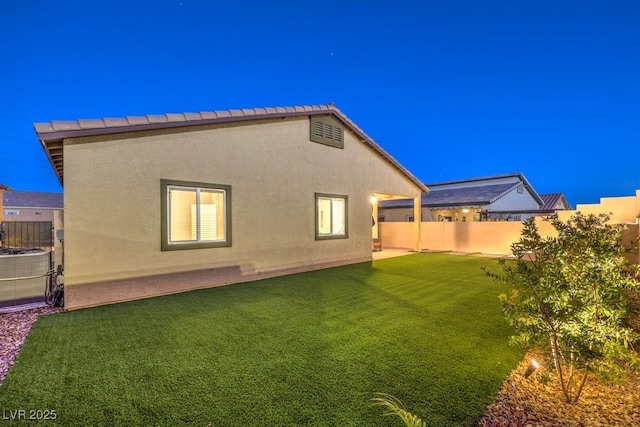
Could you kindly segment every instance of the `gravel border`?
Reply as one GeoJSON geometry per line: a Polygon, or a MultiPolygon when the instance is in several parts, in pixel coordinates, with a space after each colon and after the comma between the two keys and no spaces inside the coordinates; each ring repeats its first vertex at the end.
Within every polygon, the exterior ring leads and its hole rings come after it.
{"type": "MultiPolygon", "coordinates": [[[[509,374],[496,398],[486,409],[485,413],[478,423],[478,427],[557,427],[584,427],[625,426],[640,425],[640,374],[630,372],[626,381],[615,385],[601,382],[594,375],[588,379],[579,403],[573,405],[565,403],[554,372],[546,372],[544,366],[549,366],[545,358],[539,353],[529,352],[513,371],[509,374]],[[532,357],[541,363],[541,368],[528,378],[523,375],[532,357]],[[546,373],[551,378],[547,385],[542,384],[539,380],[546,373]]],[[[60,308],[47,306],[21,311],[0,314],[0,385],[13,363],[33,324],[39,316],[60,312],[60,308]]]]}
{"type": "Polygon", "coordinates": [[[0,314],[0,341],[2,345],[0,348],[0,384],[2,383],[14,361],[32,326],[36,319],[40,316],[60,312],[62,308],[45,306],[21,311],[7,312],[0,314]]]}
{"type": "Polygon", "coordinates": [[[640,426],[640,374],[629,372],[627,379],[619,384],[604,383],[594,375],[589,375],[578,404],[566,404],[556,374],[545,370],[545,366],[551,366],[542,354],[530,351],[516,368],[510,373],[493,403],[488,406],[484,415],[477,425],[481,427],[507,427],[550,426],[569,427],[640,426]],[[532,357],[540,363],[540,368],[528,378],[524,378],[524,373],[532,357]],[[545,373],[550,379],[546,386],[539,380],[545,373]]]}

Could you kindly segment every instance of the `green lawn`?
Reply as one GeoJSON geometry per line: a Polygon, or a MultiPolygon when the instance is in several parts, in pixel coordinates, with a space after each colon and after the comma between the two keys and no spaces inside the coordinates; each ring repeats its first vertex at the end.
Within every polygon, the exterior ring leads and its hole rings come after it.
{"type": "Polygon", "coordinates": [[[16,362],[0,389],[0,406],[6,419],[10,410],[56,410],[56,424],[97,426],[104,425],[293,426],[359,426],[400,425],[395,419],[382,417],[382,408],[370,405],[376,392],[390,393],[401,400],[406,408],[432,425],[474,425],[498,391],[505,377],[523,356],[523,351],[506,344],[510,333],[497,296],[505,288],[485,276],[480,266],[496,264],[496,260],[439,254],[419,254],[253,282],[41,317],[35,324],[16,362]]]}

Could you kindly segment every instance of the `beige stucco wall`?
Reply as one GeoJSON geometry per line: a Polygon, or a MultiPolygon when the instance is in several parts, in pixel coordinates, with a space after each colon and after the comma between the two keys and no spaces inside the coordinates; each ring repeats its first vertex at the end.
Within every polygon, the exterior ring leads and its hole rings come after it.
{"type": "Polygon", "coordinates": [[[117,138],[97,137],[65,141],[64,151],[65,161],[65,283],[67,308],[75,308],[252,279],[261,276],[361,261],[371,260],[371,193],[375,192],[414,197],[421,193],[417,187],[346,130],[344,150],[309,141],[309,117],[289,119],[280,119],[241,125],[227,124],[173,131],[126,134],[117,138]],[[233,243],[231,247],[161,252],[160,247],[160,179],[192,181],[228,185],[232,187],[232,229],[233,243]],[[315,241],[315,192],[348,195],[349,223],[349,239],[315,241]],[[199,272],[186,281],[170,274],[190,271],[199,272]],[[175,278],[165,281],[161,276],[175,278]]]}
{"type": "MultiPolygon", "coordinates": [[[[420,246],[421,250],[456,251],[474,253],[478,252],[490,254],[510,254],[510,243],[519,238],[522,228],[522,222],[423,222],[420,246]]],[[[383,247],[392,248],[410,248],[412,223],[403,222],[389,223],[385,222],[380,225],[383,247]]]]}
{"type": "MultiPolygon", "coordinates": [[[[522,222],[497,222],[423,222],[420,249],[425,250],[460,251],[460,252],[498,254],[507,255],[511,253],[510,245],[521,237],[522,222]]],[[[611,198],[602,198],[600,204],[584,205],[578,205],[578,210],[585,215],[605,213],[610,215],[612,223],[623,223],[628,225],[623,240],[623,244],[628,247],[633,241],[638,239],[640,231],[636,219],[640,202],[640,189],[635,196],[611,198]]],[[[384,247],[411,248],[411,235],[412,223],[404,222],[382,222],[379,227],[384,247]]],[[[535,217],[536,224],[542,236],[553,236],[557,234],[554,228],[541,217],[535,217]]],[[[566,210],[557,212],[560,219],[566,222],[576,211],[566,210]]],[[[635,262],[640,258],[637,250],[629,255],[629,259],[635,262]]]]}
{"type": "Polygon", "coordinates": [[[610,215],[611,221],[621,223],[635,223],[639,215],[637,203],[638,197],[636,194],[635,196],[617,197],[609,197],[601,198],[599,204],[578,204],[576,210],[580,211],[585,214],[596,214],[605,213],[610,215]]]}
{"type": "MultiPolygon", "coordinates": [[[[471,222],[467,223],[457,222],[423,222],[420,250],[451,251],[460,252],[505,255],[511,254],[510,244],[520,239],[523,226],[523,222],[471,222]]],[[[411,232],[413,223],[397,222],[395,223],[382,223],[380,227],[383,248],[412,248],[411,232]]],[[[639,229],[637,224],[628,224],[623,239],[623,244],[628,247],[633,240],[638,238],[639,229]]],[[[556,234],[552,226],[536,217],[536,222],[542,236],[552,236],[556,234]]],[[[638,254],[634,252],[630,257],[634,261],[638,259],[638,254]]]]}
{"type": "Polygon", "coordinates": [[[54,268],[57,268],[57,266],[63,264],[63,248],[64,250],[63,242],[58,239],[57,232],[64,230],[64,214],[63,210],[55,210],[53,213],[53,232],[54,246],[53,250],[54,256],[54,268]]]}
{"type": "MultiPolygon", "coordinates": [[[[55,209],[45,208],[47,209],[20,208],[7,208],[8,211],[9,209],[19,211],[19,215],[5,215],[4,220],[7,221],[44,221],[53,222],[54,218],[54,213],[55,209]]],[[[5,211],[0,206],[0,210],[5,211]]]]}

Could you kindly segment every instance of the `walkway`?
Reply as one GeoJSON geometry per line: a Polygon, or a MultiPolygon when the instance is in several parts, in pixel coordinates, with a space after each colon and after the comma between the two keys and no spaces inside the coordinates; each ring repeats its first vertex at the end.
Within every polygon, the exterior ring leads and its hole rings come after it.
{"type": "Polygon", "coordinates": [[[384,248],[380,251],[375,251],[371,254],[373,254],[373,260],[377,260],[395,257],[414,254],[417,253],[409,249],[395,248],[384,248]]]}

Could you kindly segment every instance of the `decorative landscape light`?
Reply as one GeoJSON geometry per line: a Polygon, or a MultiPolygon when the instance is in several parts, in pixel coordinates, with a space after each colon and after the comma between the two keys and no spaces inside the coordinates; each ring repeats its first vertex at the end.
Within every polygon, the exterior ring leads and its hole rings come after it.
{"type": "Polygon", "coordinates": [[[465,208],[461,210],[463,211],[461,212],[465,213],[469,213],[470,210],[467,208],[465,208]]]}
{"type": "Polygon", "coordinates": [[[539,366],[538,362],[534,359],[531,359],[530,363],[527,368],[524,374],[524,377],[527,378],[540,367],[539,366]]]}

